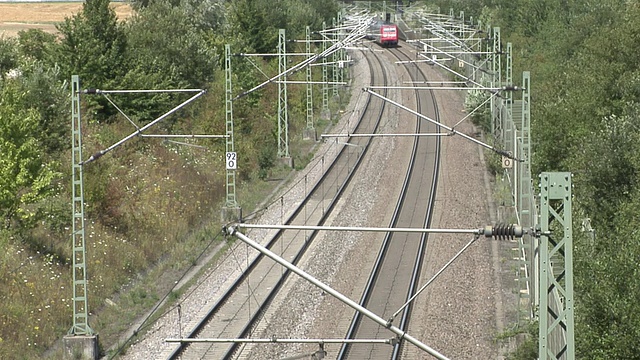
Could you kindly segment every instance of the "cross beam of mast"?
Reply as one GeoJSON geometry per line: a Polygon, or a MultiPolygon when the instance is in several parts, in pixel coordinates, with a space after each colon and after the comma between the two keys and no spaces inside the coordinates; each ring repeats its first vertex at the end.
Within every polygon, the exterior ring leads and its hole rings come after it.
{"type": "Polygon", "coordinates": [[[284,259],[272,252],[268,249],[238,231],[235,227],[231,226],[224,229],[227,235],[231,235],[236,237],[244,242],[298,275],[330,294],[347,305],[361,313],[378,324],[386,328],[395,334],[400,338],[409,342],[440,360],[448,360],[447,357],[430,347],[420,341],[401,329],[393,325],[379,316],[320,281],[284,259]]]}
{"type": "Polygon", "coordinates": [[[504,150],[498,149],[472,137],[458,131],[444,124],[430,118],[397,102],[383,96],[365,87],[363,90],[377,97],[389,102],[394,105],[411,113],[419,117],[435,124],[451,132],[479,145],[495,152],[501,155],[517,161],[524,161],[516,158],[514,156],[504,150]]]}

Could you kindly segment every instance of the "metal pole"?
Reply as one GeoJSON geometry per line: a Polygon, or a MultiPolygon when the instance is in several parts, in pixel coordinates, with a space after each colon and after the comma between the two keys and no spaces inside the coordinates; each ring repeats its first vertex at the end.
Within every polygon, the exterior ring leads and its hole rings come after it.
{"type": "MultiPolygon", "coordinates": [[[[307,127],[306,125],[307,134],[314,130],[313,107],[313,97],[312,74],[311,67],[312,66],[308,65],[306,71],[306,82],[307,80],[306,88],[306,101],[307,99],[306,107],[307,105],[306,113],[307,127]]],[[[310,28],[308,25],[306,28],[306,49],[307,53],[311,53],[311,35],[310,28]]]]}
{"type": "MultiPolygon", "coordinates": [[[[340,61],[340,55],[337,50],[333,55],[333,82],[338,84],[339,80],[339,73],[338,64],[340,61]]],[[[338,86],[334,84],[333,89],[333,96],[336,100],[339,96],[338,90],[338,86]]],[[[334,31],[333,36],[334,43],[338,43],[338,33],[334,31]]],[[[336,18],[333,18],[332,22],[334,30],[337,27],[336,18]]]]}
{"type": "Polygon", "coordinates": [[[73,218],[72,225],[72,267],[73,281],[72,285],[73,297],[72,301],[73,313],[73,327],[68,331],[68,335],[93,335],[93,331],[88,323],[87,277],[86,270],[86,253],[84,207],[83,170],[81,163],[82,157],[82,143],[80,97],[80,81],[78,75],[72,75],[71,83],[72,115],[72,214],[73,218]]]}
{"type": "Polygon", "coordinates": [[[321,136],[322,138],[343,137],[349,137],[353,138],[362,137],[421,137],[444,136],[450,136],[453,134],[447,133],[387,133],[372,133],[370,134],[359,133],[355,134],[322,134],[321,136]]]}
{"type": "MultiPolygon", "coordinates": [[[[226,154],[235,154],[234,137],[233,111],[232,80],[231,55],[230,46],[228,43],[225,47],[225,92],[226,136],[226,154]]],[[[239,207],[236,196],[236,170],[226,165],[226,195],[225,208],[237,208],[239,207]]],[[[235,162],[237,165],[237,156],[235,162]]]]}
{"type": "Polygon", "coordinates": [[[571,174],[566,172],[541,173],[540,222],[540,248],[539,329],[539,359],[544,360],[550,359],[557,360],[562,359],[571,360],[575,359],[574,329],[573,265],[572,217],[571,194],[571,174]]]}
{"type": "MultiPolygon", "coordinates": [[[[520,204],[520,216],[522,225],[526,227],[533,227],[536,221],[534,193],[532,181],[531,164],[531,144],[530,121],[530,109],[531,95],[530,72],[523,72],[522,83],[523,89],[520,109],[520,130],[522,149],[520,156],[522,160],[520,164],[520,175],[521,183],[519,188],[520,204]]],[[[534,236],[530,237],[527,251],[528,255],[529,269],[531,269],[532,278],[530,280],[532,308],[538,308],[538,282],[539,277],[538,268],[539,257],[538,255],[539,239],[534,236]]]]}
{"type": "MultiPolygon", "coordinates": [[[[492,62],[491,87],[497,87],[500,82],[500,50],[500,27],[493,27],[493,47],[492,62]]],[[[503,139],[501,118],[500,113],[499,99],[492,99],[491,104],[491,114],[492,134],[497,139],[497,143],[501,143],[503,139]]]]}
{"type": "Polygon", "coordinates": [[[304,339],[282,338],[260,338],[252,339],[216,338],[169,338],[164,341],[170,343],[241,343],[239,344],[248,343],[302,343],[306,344],[311,343],[340,344],[344,343],[355,344],[370,343],[379,344],[390,344],[396,339],[341,339],[343,338],[335,339],[304,339]]]}
{"type": "MultiPolygon", "coordinates": [[[[288,134],[287,87],[286,83],[279,82],[278,87],[278,156],[282,158],[289,158],[288,134]]],[[[279,73],[283,75],[286,71],[286,44],[285,29],[279,29],[279,41],[278,45],[279,63],[279,73]]],[[[286,82],[286,75],[283,76],[286,82]]]]}
{"type": "MultiPolygon", "coordinates": [[[[329,96],[328,75],[327,58],[325,55],[322,59],[322,79],[323,83],[322,90],[322,114],[323,118],[328,119],[330,118],[330,113],[328,100],[329,96]]],[[[325,52],[327,48],[327,39],[323,38],[323,52],[325,52]]],[[[326,31],[326,22],[323,22],[322,29],[324,34],[326,31]]]]}
{"type": "Polygon", "coordinates": [[[443,229],[421,228],[393,228],[371,227],[344,227],[301,225],[281,225],[259,224],[238,223],[234,225],[239,228],[246,228],[273,229],[284,230],[288,229],[292,230],[343,231],[359,231],[382,232],[394,232],[417,233],[436,233],[459,234],[471,234],[480,235],[485,234],[485,229],[443,229]]]}

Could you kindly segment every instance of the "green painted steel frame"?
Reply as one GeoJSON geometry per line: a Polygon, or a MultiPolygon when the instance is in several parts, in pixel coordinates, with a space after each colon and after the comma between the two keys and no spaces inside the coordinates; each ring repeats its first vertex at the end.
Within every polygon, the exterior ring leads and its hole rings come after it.
{"type": "MultiPolygon", "coordinates": [[[[286,158],[290,157],[288,135],[288,108],[287,85],[286,83],[287,77],[286,75],[279,79],[278,86],[278,156],[282,158],[286,158]]],[[[285,73],[287,69],[286,60],[286,42],[285,29],[279,29],[278,55],[279,61],[279,74],[285,73]]]]}
{"type": "MultiPolygon", "coordinates": [[[[522,226],[530,228],[535,226],[536,218],[536,209],[531,168],[531,112],[530,114],[531,97],[530,72],[524,71],[522,77],[522,84],[521,117],[519,126],[521,131],[520,136],[521,150],[519,156],[522,161],[518,163],[520,178],[519,190],[517,194],[518,198],[519,213],[522,226]]],[[[538,249],[539,245],[539,238],[528,236],[524,238],[529,240],[527,248],[529,265],[529,269],[538,269],[539,255],[538,249]]],[[[539,271],[533,271],[530,275],[531,304],[532,310],[538,307],[539,302],[538,297],[539,271]]]]}
{"type": "MultiPolygon", "coordinates": [[[[340,83],[344,82],[345,71],[346,50],[342,48],[337,51],[339,60],[338,67],[338,82],[340,83]]],[[[339,10],[337,16],[337,23],[340,28],[343,23],[343,17],[342,10],[339,10]]],[[[338,35],[338,36],[337,40],[342,40],[343,36],[338,35]]],[[[340,86],[336,84],[336,89],[340,86]]],[[[339,35],[340,31],[337,31],[339,35]]]]}
{"type": "MultiPolygon", "coordinates": [[[[333,80],[334,84],[332,88],[333,90],[333,98],[339,98],[338,85],[339,80],[340,82],[339,75],[339,70],[338,63],[340,60],[340,51],[336,51],[333,55],[333,63],[332,70],[333,80]]],[[[334,43],[337,43],[339,39],[338,34],[337,28],[337,24],[336,18],[332,18],[332,26],[334,30],[333,39],[334,43]]]]}
{"type": "MultiPolygon", "coordinates": [[[[500,27],[494,27],[493,30],[492,63],[492,78],[491,87],[495,88],[502,85],[502,80],[501,55],[502,51],[501,44],[500,27]]],[[[491,101],[492,114],[491,117],[492,133],[499,144],[502,141],[504,137],[502,125],[502,100],[492,96],[491,101]]]]}
{"type": "MultiPolygon", "coordinates": [[[[324,113],[329,112],[329,94],[328,75],[327,58],[325,55],[322,59],[322,82],[323,80],[322,89],[322,109],[324,113]]],[[[322,47],[323,53],[327,48],[327,39],[323,39],[322,47]]],[[[322,27],[323,32],[323,36],[326,36],[326,22],[323,22],[322,27]]]]}
{"type": "MultiPolygon", "coordinates": [[[[306,88],[306,128],[310,130],[314,130],[314,123],[313,100],[313,96],[312,73],[312,68],[309,64],[306,69],[306,82],[307,80],[306,88]]],[[[311,55],[311,33],[310,28],[308,25],[306,28],[306,53],[311,55]]]]}
{"type": "MultiPolygon", "coordinates": [[[[225,112],[226,116],[225,120],[226,128],[226,152],[235,152],[234,139],[233,109],[232,82],[231,53],[228,43],[225,47],[225,112]]],[[[232,169],[226,169],[226,195],[225,208],[235,208],[239,207],[236,196],[236,170],[232,169]]]]}
{"type": "Polygon", "coordinates": [[[562,359],[571,360],[575,359],[574,324],[573,263],[572,214],[572,191],[571,174],[567,172],[545,172],[540,175],[540,266],[539,271],[540,279],[539,292],[540,296],[539,317],[539,359],[562,359]]]}
{"type": "Polygon", "coordinates": [[[80,163],[83,159],[82,154],[82,143],[80,97],[80,80],[78,75],[72,75],[71,86],[72,141],[72,255],[73,293],[72,297],[73,319],[72,328],[68,331],[68,335],[93,335],[93,331],[88,323],[87,281],[84,203],[83,168],[80,163]]]}

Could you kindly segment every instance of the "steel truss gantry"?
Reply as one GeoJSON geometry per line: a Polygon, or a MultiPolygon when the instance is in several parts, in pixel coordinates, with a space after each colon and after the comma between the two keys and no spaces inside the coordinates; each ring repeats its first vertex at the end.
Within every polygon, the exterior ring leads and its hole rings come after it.
{"type": "MultiPolygon", "coordinates": [[[[226,167],[226,199],[223,212],[234,211],[238,215],[240,207],[237,200],[236,193],[236,177],[237,155],[235,151],[234,138],[233,108],[232,81],[231,52],[229,44],[225,45],[225,128],[226,126],[225,134],[227,135],[225,144],[226,154],[225,154],[227,166],[226,167]],[[233,166],[228,166],[229,161],[233,161],[233,166]],[[233,160],[228,158],[233,156],[233,160]]],[[[227,217],[223,215],[223,218],[227,217]]]]}
{"type": "MultiPolygon", "coordinates": [[[[328,120],[331,116],[329,106],[329,94],[328,75],[327,58],[326,56],[322,58],[322,79],[323,83],[322,88],[322,117],[328,120]]],[[[327,41],[329,41],[325,38],[326,28],[326,22],[323,21],[322,28],[323,39],[322,46],[323,54],[327,49],[327,41]]]]}
{"type": "MultiPolygon", "coordinates": [[[[533,186],[531,168],[531,143],[530,100],[531,94],[530,71],[523,72],[522,83],[523,89],[519,107],[517,112],[513,108],[512,115],[515,122],[519,117],[520,121],[519,126],[518,148],[518,153],[522,161],[517,163],[514,168],[517,172],[514,181],[516,188],[516,208],[521,224],[527,227],[533,227],[536,223],[536,200],[533,191],[533,186]],[[519,112],[519,116],[515,115],[519,112]]],[[[538,253],[538,239],[534,238],[529,239],[525,238],[525,242],[520,242],[520,253],[526,255],[528,269],[537,269],[538,253]]],[[[527,271],[523,280],[529,284],[530,317],[539,303],[538,296],[538,271],[527,271]]]]}
{"type": "Polygon", "coordinates": [[[215,138],[229,137],[225,135],[162,135],[144,134],[146,130],[206,93],[206,91],[199,89],[145,90],[107,90],[91,89],[81,90],[79,75],[72,75],[71,80],[72,153],[71,159],[72,167],[72,292],[73,324],[65,339],[65,345],[74,351],[79,350],[86,354],[91,351],[97,355],[97,339],[88,323],[88,309],[87,290],[88,278],[87,274],[84,205],[84,180],[83,169],[85,165],[97,160],[104,155],[136,137],[152,137],[215,138]],[[83,159],[82,148],[82,136],[81,105],[80,94],[101,94],[135,127],[135,131],[107,148],[98,151],[87,159],[83,159]],[[143,126],[139,126],[118,107],[107,95],[117,93],[146,93],[172,92],[196,92],[196,94],[159,117],[143,126]],[[90,347],[96,349],[86,350],[90,347]]]}
{"type": "MultiPolygon", "coordinates": [[[[312,139],[314,142],[316,139],[316,134],[314,124],[313,97],[312,67],[310,63],[306,69],[306,127],[303,135],[303,139],[308,140],[312,139]]],[[[311,33],[310,28],[308,25],[306,28],[306,53],[311,55],[311,33]]]]}
{"type": "Polygon", "coordinates": [[[289,148],[288,125],[288,107],[287,86],[286,81],[287,77],[286,72],[287,68],[286,59],[286,40],[285,29],[279,29],[278,55],[279,63],[279,72],[283,77],[283,81],[278,82],[278,148],[277,155],[281,158],[290,158],[289,148]]]}
{"type": "Polygon", "coordinates": [[[545,173],[540,175],[540,263],[539,267],[540,283],[539,288],[540,292],[539,317],[539,359],[544,360],[551,359],[555,360],[562,359],[575,359],[574,326],[573,260],[572,220],[572,208],[571,203],[572,191],[571,174],[566,172],[545,173]]]}

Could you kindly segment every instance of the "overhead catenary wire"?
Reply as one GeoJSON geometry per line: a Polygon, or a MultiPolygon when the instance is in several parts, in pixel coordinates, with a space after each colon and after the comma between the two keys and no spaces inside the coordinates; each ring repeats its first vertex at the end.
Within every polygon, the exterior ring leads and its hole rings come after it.
{"type": "Polygon", "coordinates": [[[347,27],[353,31],[346,34],[345,38],[333,44],[328,48],[319,54],[315,54],[297,64],[281,73],[272,77],[260,84],[250,89],[243,92],[232,99],[234,101],[262,88],[268,84],[288,75],[298,71],[310,64],[318,60],[329,56],[349,44],[364,37],[366,29],[369,24],[369,20],[365,21],[362,21],[353,27],[347,27]]]}
{"type": "Polygon", "coordinates": [[[139,135],[144,131],[171,115],[183,107],[206,93],[206,90],[200,90],[199,92],[167,112],[129,135],[107,148],[94,153],[91,157],[81,162],[80,161],[80,165],[86,165],[86,164],[96,160],[105,154],[118,147],[125,143],[131,139],[139,135]]]}
{"type": "Polygon", "coordinates": [[[233,226],[225,227],[225,233],[229,236],[234,236],[291,271],[323,290],[342,302],[363,314],[365,316],[394,333],[399,337],[425,351],[435,357],[441,360],[447,360],[448,358],[434,349],[423,343],[406,332],[398,328],[364,307],[335,290],[299,268],[269,250],[240,232],[233,226]]]}
{"type": "Polygon", "coordinates": [[[494,147],[485,143],[470,136],[460,132],[446,125],[417,112],[407,107],[381,95],[367,88],[362,89],[367,92],[407,111],[421,118],[431,122],[449,131],[466,139],[479,145],[495,152],[501,155],[517,161],[523,161],[520,159],[518,159],[509,153],[505,151],[494,147]]]}
{"type": "Polygon", "coordinates": [[[389,321],[391,321],[397,317],[401,312],[415,300],[419,294],[423,292],[436,278],[442,273],[467,249],[479,238],[479,235],[475,235],[467,244],[446,263],[438,272],[431,277],[416,293],[411,296],[412,297],[394,313],[389,321]]]}

